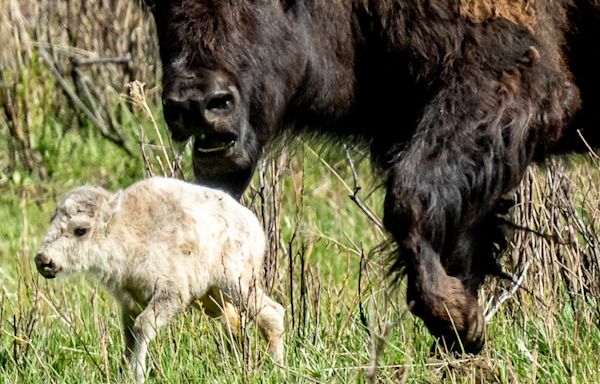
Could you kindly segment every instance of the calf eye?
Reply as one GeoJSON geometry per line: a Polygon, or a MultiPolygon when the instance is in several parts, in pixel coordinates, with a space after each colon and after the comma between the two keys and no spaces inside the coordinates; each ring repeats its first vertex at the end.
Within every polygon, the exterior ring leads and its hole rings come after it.
{"type": "Polygon", "coordinates": [[[81,237],[87,233],[88,231],[88,229],[83,227],[76,227],[73,232],[76,237],[81,237]]]}

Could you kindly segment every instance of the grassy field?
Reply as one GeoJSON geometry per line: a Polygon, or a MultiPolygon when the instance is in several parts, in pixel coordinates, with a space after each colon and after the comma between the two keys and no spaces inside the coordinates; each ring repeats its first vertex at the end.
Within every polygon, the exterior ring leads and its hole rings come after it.
{"type": "MultiPolygon", "coordinates": [[[[514,255],[525,252],[522,256],[532,264],[522,290],[504,305],[489,323],[488,345],[480,356],[430,356],[431,338],[421,323],[406,312],[402,289],[391,289],[391,281],[386,280],[383,256],[371,251],[386,238],[348,196],[353,183],[350,167],[342,151],[315,151],[310,144],[299,143],[283,173],[281,185],[280,235],[273,289],[275,298],[286,307],[286,367],[278,368],[265,358],[264,347],[250,324],[244,345],[229,349],[219,324],[196,310],[178,318],[163,332],[151,348],[153,382],[340,382],[420,382],[585,383],[600,382],[600,370],[595,352],[600,350],[597,296],[570,284],[582,280],[559,277],[564,273],[579,273],[565,260],[538,260],[552,244],[538,237],[524,234],[515,236],[515,249],[506,260],[517,262],[514,255]],[[358,284],[360,264],[364,264],[360,289],[358,284]],[[378,371],[373,371],[374,356],[377,356],[378,371]],[[368,322],[360,320],[361,306],[368,322]]],[[[128,157],[121,149],[92,133],[63,135],[61,139],[39,138],[37,148],[45,148],[49,178],[43,181],[27,174],[13,173],[0,187],[0,378],[9,383],[43,383],[120,382],[128,378],[122,371],[120,358],[123,343],[119,330],[118,309],[114,300],[98,285],[79,276],[45,282],[37,273],[31,259],[47,226],[57,198],[72,187],[88,182],[112,189],[123,187],[146,175],[141,156],[128,157]]],[[[364,202],[378,211],[382,200],[382,190],[369,191],[377,179],[358,177],[364,202]]],[[[367,160],[358,162],[359,175],[371,174],[367,160]]],[[[245,200],[260,211],[257,197],[250,192],[245,200]]],[[[492,284],[481,303],[499,289],[492,284]]],[[[592,166],[586,164],[575,167],[575,173],[592,166]]],[[[532,184],[540,189],[542,174],[532,184]]],[[[137,131],[133,120],[129,132],[137,131]]],[[[597,265],[588,272],[598,273],[597,265]]]]}
{"type": "MultiPolygon", "coordinates": [[[[243,201],[261,217],[269,237],[267,281],[275,299],[286,307],[286,366],[276,367],[265,356],[265,346],[250,323],[242,344],[230,346],[220,325],[197,310],[176,318],[151,346],[151,383],[399,383],[600,383],[600,255],[600,161],[594,154],[568,160],[554,160],[530,171],[515,196],[517,204],[512,220],[539,233],[515,231],[503,260],[506,270],[524,282],[516,291],[510,282],[489,281],[479,299],[490,315],[486,348],[477,356],[431,355],[432,338],[422,324],[406,311],[403,282],[395,283],[386,275],[387,237],[351,198],[356,182],[361,202],[380,219],[383,194],[379,180],[361,148],[323,150],[316,142],[293,141],[293,151],[266,157],[243,201]],[[358,177],[355,181],[351,165],[356,166],[358,177]]],[[[75,186],[90,182],[114,190],[152,174],[172,173],[160,139],[169,147],[160,118],[155,126],[151,116],[160,116],[157,83],[156,44],[151,20],[132,1],[75,0],[56,2],[45,0],[8,0],[0,4],[0,164],[0,383],[106,383],[130,381],[120,361],[123,345],[116,302],[100,285],[80,275],[46,281],[36,272],[32,257],[42,240],[58,197],[75,186]],[[145,81],[149,110],[139,96],[129,98],[126,84],[135,79],[145,81]]],[[[183,151],[181,176],[191,180],[189,153],[183,151]]]]}

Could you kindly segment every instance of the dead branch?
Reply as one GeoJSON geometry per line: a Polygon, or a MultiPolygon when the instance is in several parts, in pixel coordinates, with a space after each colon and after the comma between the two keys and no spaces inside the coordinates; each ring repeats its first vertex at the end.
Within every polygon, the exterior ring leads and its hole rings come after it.
{"type": "Polygon", "coordinates": [[[108,125],[91,110],[87,107],[75,92],[71,88],[58,69],[48,53],[41,49],[39,52],[43,60],[47,63],[48,67],[55,78],[58,84],[63,90],[75,108],[79,110],[98,128],[102,136],[125,150],[129,156],[133,156],[133,152],[128,147],[124,140],[120,137],[115,137],[110,134],[108,125]]]}
{"type": "Polygon", "coordinates": [[[110,57],[88,58],[79,58],[75,57],[72,62],[77,66],[89,66],[93,65],[116,64],[129,64],[131,61],[131,57],[132,56],[128,55],[123,57],[110,57]]]}
{"type": "Polygon", "coordinates": [[[485,321],[489,322],[498,311],[504,302],[510,299],[517,291],[521,286],[526,276],[528,270],[532,262],[527,261],[521,268],[520,272],[516,276],[512,278],[513,282],[511,286],[508,290],[503,291],[499,296],[491,300],[485,312],[485,321]]]}
{"type": "Polygon", "coordinates": [[[379,218],[369,207],[365,205],[358,195],[361,188],[358,181],[358,177],[356,169],[353,161],[348,149],[346,145],[344,145],[345,154],[349,164],[350,165],[353,178],[353,191],[351,195],[349,195],[350,198],[359,208],[380,230],[384,231],[385,229],[383,223],[379,218]]]}

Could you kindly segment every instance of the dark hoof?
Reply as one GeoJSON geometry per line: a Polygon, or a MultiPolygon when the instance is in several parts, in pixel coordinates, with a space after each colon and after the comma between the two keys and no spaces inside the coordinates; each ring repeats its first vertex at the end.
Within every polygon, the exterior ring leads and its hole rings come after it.
{"type": "Polygon", "coordinates": [[[444,284],[439,285],[445,289],[436,290],[435,294],[432,289],[415,300],[412,309],[413,313],[424,320],[427,327],[436,340],[434,347],[439,346],[443,350],[449,352],[470,353],[475,354],[481,351],[485,342],[485,320],[482,311],[477,302],[477,297],[464,289],[460,280],[449,276],[445,276],[444,284]]]}
{"type": "Polygon", "coordinates": [[[432,346],[431,351],[432,355],[436,355],[440,350],[446,353],[451,353],[460,354],[464,353],[471,354],[478,354],[483,348],[485,344],[485,339],[483,336],[473,339],[461,336],[460,334],[455,333],[451,335],[448,334],[437,336],[435,341],[432,346]]]}
{"type": "Polygon", "coordinates": [[[458,353],[464,353],[477,354],[482,350],[485,343],[485,321],[481,309],[476,302],[468,308],[466,308],[465,319],[462,329],[457,329],[452,322],[449,324],[445,324],[446,331],[436,336],[437,342],[442,348],[449,352],[458,353]]]}

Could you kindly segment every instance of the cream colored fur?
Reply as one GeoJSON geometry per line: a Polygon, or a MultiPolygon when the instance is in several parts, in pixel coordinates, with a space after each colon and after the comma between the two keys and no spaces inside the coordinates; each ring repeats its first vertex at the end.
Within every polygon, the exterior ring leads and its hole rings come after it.
{"type": "Polygon", "coordinates": [[[39,255],[46,262],[52,262],[57,273],[86,271],[98,277],[115,296],[122,306],[122,316],[126,346],[125,356],[137,380],[143,382],[146,372],[146,357],[148,344],[155,336],[158,329],[166,324],[174,315],[199,301],[203,303],[209,315],[222,318],[224,323],[234,329],[239,329],[239,311],[247,311],[250,317],[254,317],[261,332],[266,338],[272,358],[280,364],[283,360],[284,309],[263,292],[259,283],[265,249],[265,236],[260,224],[254,214],[223,192],[169,178],[149,178],[114,194],[98,187],[84,186],[69,192],[59,204],[39,255]],[[77,228],[88,229],[80,238],[75,234],[77,228]]]}

